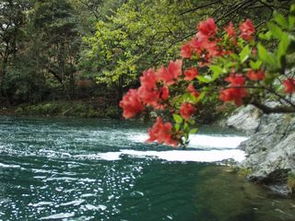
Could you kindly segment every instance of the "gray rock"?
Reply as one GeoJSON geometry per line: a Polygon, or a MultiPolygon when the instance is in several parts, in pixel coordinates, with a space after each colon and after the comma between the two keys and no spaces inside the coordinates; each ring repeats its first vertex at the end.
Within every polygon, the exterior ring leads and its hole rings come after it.
{"type": "Polygon", "coordinates": [[[260,118],[262,114],[260,110],[251,105],[249,105],[243,108],[240,108],[231,116],[227,119],[226,124],[229,128],[230,127],[246,132],[247,134],[251,134],[255,133],[258,128],[260,124],[260,118]]]}
{"type": "Polygon", "coordinates": [[[245,160],[240,165],[241,167],[249,169],[253,172],[248,176],[249,180],[259,183],[268,185],[270,189],[282,195],[290,194],[291,192],[286,187],[287,177],[289,172],[295,173],[295,114],[276,114],[262,115],[255,107],[251,106],[240,110],[237,112],[227,120],[227,125],[244,131],[251,135],[248,140],[245,141],[240,144],[239,148],[245,151],[247,156],[245,160]]]}

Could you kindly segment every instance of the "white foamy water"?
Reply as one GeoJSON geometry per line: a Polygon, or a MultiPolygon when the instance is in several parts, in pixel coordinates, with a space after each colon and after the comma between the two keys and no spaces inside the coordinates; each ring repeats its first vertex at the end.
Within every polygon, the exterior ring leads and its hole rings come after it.
{"type": "Polygon", "coordinates": [[[182,162],[215,162],[224,160],[228,159],[232,159],[239,162],[245,159],[245,153],[240,150],[222,150],[200,151],[190,151],[182,150],[160,151],[146,151],[126,150],[122,150],[119,152],[112,152],[97,154],[97,158],[105,160],[120,160],[123,155],[128,155],[137,158],[154,157],[158,159],[169,161],[182,162]]]}
{"type": "Polygon", "coordinates": [[[143,151],[131,150],[127,149],[125,150],[121,150],[117,152],[110,152],[95,154],[91,154],[90,156],[84,155],[75,156],[78,157],[88,158],[94,159],[112,161],[121,160],[123,155],[128,155],[135,158],[142,158],[151,157],[159,159],[168,161],[183,162],[215,162],[224,160],[228,159],[232,159],[239,162],[245,159],[245,155],[244,151],[236,149],[230,150],[214,150],[206,151],[200,150],[194,151],[180,150],[158,151],[143,151]]]}
{"type": "MultiPolygon", "coordinates": [[[[190,135],[190,142],[188,146],[188,147],[193,148],[227,148],[225,149],[232,148],[237,148],[239,144],[249,138],[241,136],[221,136],[201,135],[197,134],[199,135],[190,135]]],[[[144,142],[148,139],[148,135],[143,133],[139,133],[137,134],[128,136],[128,139],[133,141],[136,142],[144,142]]]]}
{"type": "MultiPolygon", "coordinates": [[[[202,150],[179,150],[157,151],[148,151],[126,150],[121,150],[118,152],[110,152],[98,154],[96,157],[105,160],[120,160],[123,155],[127,155],[138,158],[151,157],[168,161],[178,161],[183,162],[187,161],[194,162],[215,162],[224,160],[228,159],[232,159],[239,162],[245,159],[245,154],[243,150],[236,149],[239,145],[239,144],[247,139],[247,137],[239,136],[208,135],[191,135],[190,138],[189,148],[197,148],[202,150]]],[[[148,135],[145,133],[137,133],[128,136],[128,140],[135,142],[143,143],[148,139],[148,135]]]]}

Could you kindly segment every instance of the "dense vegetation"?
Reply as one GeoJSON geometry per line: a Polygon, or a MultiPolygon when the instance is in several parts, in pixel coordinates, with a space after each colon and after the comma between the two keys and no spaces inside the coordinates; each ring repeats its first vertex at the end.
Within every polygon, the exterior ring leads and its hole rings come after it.
{"type": "Polygon", "coordinates": [[[140,87],[136,89],[130,89],[123,98],[119,105],[124,110],[123,115],[126,119],[135,117],[142,113],[154,112],[157,118],[153,126],[149,131],[149,141],[163,143],[174,146],[185,145],[189,142],[189,134],[194,133],[198,130],[190,128],[196,124],[194,119],[200,109],[204,109],[210,101],[217,106],[229,103],[238,106],[251,104],[267,114],[272,113],[295,113],[295,104],[294,100],[295,88],[294,59],[295,47],[295,38],[294,34],[295,26],[295,4],[290,7],[290,12],[286,17],[276,11],[265,29],[257,33],[252,21],[249,18],[237,25],[231,22],[223,27],[218,27],[213,18],[208,18],[197,25],[197,34],[182,45],[180,52],[182,59],[170,61],[168,65],[156,69],[152,68],[146,70],[140,78],[140,87]]]}
{"type": "Polygon", "coordinates": [[[158,66],[178,57],[180,45],[194,35],[197,22],[212,16],[220,26],[230,21],[239,22],[246,18],[252,19],[257,29],[262,28],[272,15],[273,11],[277,10],[284,14],[288,12],[291,0],[240,0],[236,1],[222,0],[187,0],[183,1],[175,0],[42,0],[0,0],[0,99],[1,107],[12,107],[17,106],[18,113],[40,114],[51,115],[55,114],[70,115],[80,111],[91,110],[91,113],[82,115],[93,117],[101,116],[105,109],[113,106],[108,112],[112,116],[118,115],[116,107],[124,92],[139,85],[138,77],[146,68],[158,66]],[[78,108],[85,103],[87,108],[78,108]]]}

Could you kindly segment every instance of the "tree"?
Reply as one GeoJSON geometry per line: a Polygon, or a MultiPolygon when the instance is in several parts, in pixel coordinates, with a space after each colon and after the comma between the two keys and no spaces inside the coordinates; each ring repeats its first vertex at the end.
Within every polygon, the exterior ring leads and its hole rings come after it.
{"type": "Polygon", "coordinates": [[[232,23],[223,28],[218,28],[213,17],[201,22],[197,26],[197,34],[180,48],[182,60],[170,61],[168,67],[152,68],[144,72],[140,79],[140,87],[136,89],[131,89],[123,98],[119,105],[124,109],[123,116],[127,118],[131,118],[145,111],[156,111],[158,117],[153,127],[149,130],[150,142],[156,141],[170,145],[184,145],[188,143],[190,133],[195,133],[197,129],[190,129],[195,123],[192,117],[197,113],[199,107],[208,97],[220,102],[231,102],[238,106],[245,104],[252,104],[266,113],[295,113],[295,104],[292,98],[295,93],[294,52],[295,38],[294,34],[295,26],[295,5],[292,5],[288,16],[275,12],[272,20],[268,23],[266,28],[255,36],[255,28],[251,20],[247,19],[241,23],[238,28],[232,23]],[[277,106],[268,106],[264,101],[273,100],[277,101],[277,106]]]}
{"type": "Polygon", "coordinates": [[[183,41],[194,35],[195,23],[209,15],[214,16],[219,16],[217,20],[221,23],[226,23],[230,20],[241,19],[241,15],[248,16],[257,21],[258,25],[268,20],[272,13],[274,8],[281,10],[285,10],[283,6],[289,1],[282,3],[275,2],[269,3],[253,0],[241,0],[233,2],[228,0],[218,1],[208,0],[198,1],[188,0],[190,1],[152,0],[140,0],[142,1],[129,0],[124,4],[113,14],[105,19],[100,17],[96,25],[96,31],[94,34],[84,38],[85,48],[82,54],[82,64],[84,71],[87,75],[96,77],[98,83],[105,83],[118,89],[120,98],[121,92],[133,85],[138,84],[137,78],[139,73],[153,65],[157,66],[172,59],[176,58],[178,48],[183,41]]]}
{"type": "Polygon", "coordinates": [[[3,0],[0,4],[0,63],[0,86],[2,94],[3,92],[3,81],[7,73],[7,69],[10,64],[12,58],[16,56],[16,54],[19,49],[19,43],[23,35],[23,29],[25,22],[26,12],[30,6],[30,2],[25,0],[3,0]]]}
{"type": "Polygon", "coordinates": [[[76,22],[73,9],[69,3],[65,0],[46,0],[41,2],[37,1],[31,14],[32,18],[30,29],[29,31],[32,35],[32,40],[35,44],[32,44],[30,49],[34,51],[35,57],[34,59],[38,60],[38,70],[45,78],[49,78],[53,77],[57,83],[59,83],[68,97],[72,97],[74,94],[75,73],[77,72],[77,62],[79,59],[80,42],[81,38],[77,28],[76,22]]]}

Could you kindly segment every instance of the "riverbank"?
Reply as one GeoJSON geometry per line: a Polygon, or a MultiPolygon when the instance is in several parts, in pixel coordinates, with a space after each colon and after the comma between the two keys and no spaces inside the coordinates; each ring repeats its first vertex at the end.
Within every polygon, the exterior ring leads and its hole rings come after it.
{"type": "Polygon", "coordinates": [[[5,107],[0,108],[0,115],[19,116],[30,116],[53,117],[68,117],[91,118],[102,118],[119,119],[121,115],[118,105],[114,104],[105,101],[88,99],[86,100],[74,100],[70,101],[66,100],[48,101],[36,104],[23,104],[15,106],[5,107]]]}
{"type": "MultiPolygon", "coordinates": [[[[295,189],[295,114],[264,114],[256,108],[252,106],[249,106],[238,109],[230,118],[228,118],[225,124],[230,127],[240,130],[249,135],[249,139],[241,143],[238,148],[246,152],[246,159],[238,165],[245,171],[247,171],[247,178],[251,181],[265,186],[277,194],[285,196],[294,197],[295,189]]],[[[268,103],[268,105],[277,105],[274,103],[268,103]]]]}

